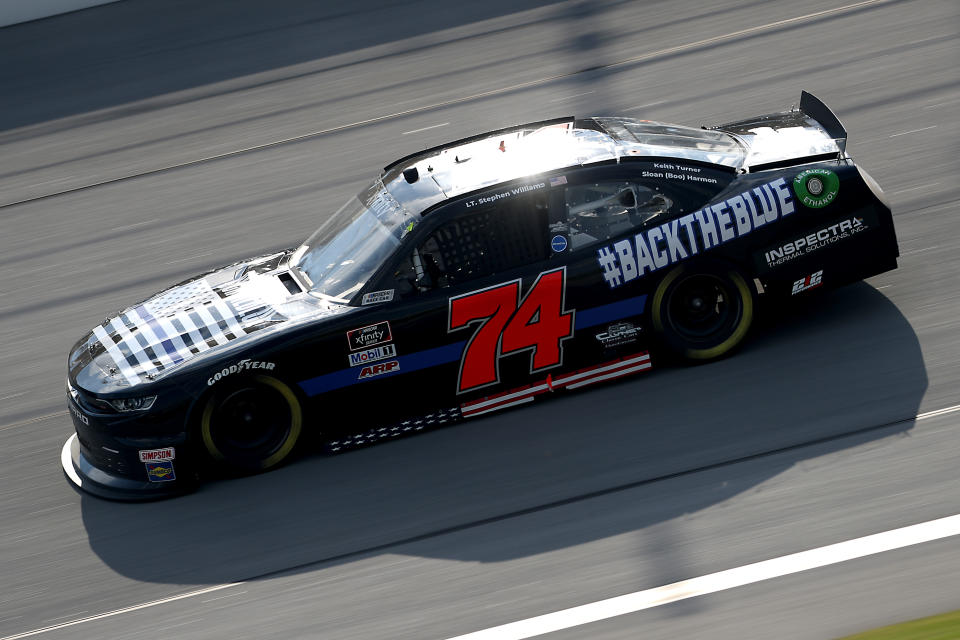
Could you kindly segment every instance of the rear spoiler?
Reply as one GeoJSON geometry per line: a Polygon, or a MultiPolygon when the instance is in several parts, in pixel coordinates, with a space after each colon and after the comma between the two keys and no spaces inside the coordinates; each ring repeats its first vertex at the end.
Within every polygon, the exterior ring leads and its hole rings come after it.
{"type": "Polygon", "coordinates": [[[801,91],[799,110],[806,115],[817,121],[828,135],[835,140],[841,152],[845,151],[847,136],[847,131],[834,113],[819,99],[812,94],[805,91],[801,91]]]}

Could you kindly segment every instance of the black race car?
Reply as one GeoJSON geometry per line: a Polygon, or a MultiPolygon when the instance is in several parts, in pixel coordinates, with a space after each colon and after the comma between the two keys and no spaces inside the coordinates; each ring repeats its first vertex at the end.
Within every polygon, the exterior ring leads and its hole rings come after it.
{"type": "Polygon", "coordinates": [[[896,268],[898,249],[889,206],[876,182],[845,154],[846,132],[833,112],[805,91],[797,109],[703,129],[618,117],[564,118],[498,130],[417,153],[390,164],[372,184],[331,216],[302,246],[225,267],[175,286],[104,321],[74,347],[68,359],[67,401],[76,430],[62,450],[62,466],[72,482],[92,494],[117,499],[142,499],[184,491],[210,470],[261,471],[280,465],[308,440],[320,436],[333,449],[430,428],[650,370],[660,353],[700,362],[722,357],[742,343],[752,324],[758,297],[803,296],[896,268]],[[337,407],[363,407],[345,415],[337,407]]]}

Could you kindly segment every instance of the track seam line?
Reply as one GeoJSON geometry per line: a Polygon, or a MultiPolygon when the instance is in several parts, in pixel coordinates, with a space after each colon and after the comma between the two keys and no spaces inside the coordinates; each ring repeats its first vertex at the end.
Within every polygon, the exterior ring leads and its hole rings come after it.
{"type": "Polygon", "coordinates": [[[686,44],[666,48],[617,61],[523,82],[474,94],[333,127],[184,162],[104,180],[81,186],[1,204],[0,210],[143,177],[150,176],[242,155],[315,138],[367,125],[395,119],[414,114],[447,107],[483,98],[550,83],[585,73],[615,68],[664,56],[668,56],[702,47],[720,43],[790,25],[811,21],[833,15],[847,13],[870,6],[886,4],[895,0],[864,0],[855,3],[752,27],[686,44]]]}
{"type": "Polygon", "coordinates": [[[0,640],[18,640],[52,631],[160,605],[256,581],[260,581],[351,558],[358,558],[399,546],[403,546],[507,520],[622,492],[657,483],[755,460],[860,435],[905,423],[939,416],[960,411],[960,404],[919,414],[913,417],[901,419],[863,428],[842,434],[820,438],[814,440],[741,457],[590,492],[551,502],[436,530],[401,539],[298,564],[293,566],[262,573],[233,582],[221,584],[66,622],[4,637],[0,640]]]}

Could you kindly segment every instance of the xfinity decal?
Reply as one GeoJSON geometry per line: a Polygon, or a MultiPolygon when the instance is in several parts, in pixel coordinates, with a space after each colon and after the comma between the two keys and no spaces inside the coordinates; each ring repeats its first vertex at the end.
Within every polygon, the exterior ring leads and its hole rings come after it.
{"type": "Polygon", "coordinates": [[[379,323],[351,330],[346,334],[350,350],[355,351],[371,347],[380,344],[393,341],[392,334],[388,320],[379,323]]]}
{"type": "Polygon", "coordinates": [[[783,178],[778,178],[715,204],[636,234],[634,237],[621,240],[598,250],[597,257],[605,282],[613,288],[658,270],[747,234],[759,227],[794,213],[795,207],[792,195],[783,178]]]}

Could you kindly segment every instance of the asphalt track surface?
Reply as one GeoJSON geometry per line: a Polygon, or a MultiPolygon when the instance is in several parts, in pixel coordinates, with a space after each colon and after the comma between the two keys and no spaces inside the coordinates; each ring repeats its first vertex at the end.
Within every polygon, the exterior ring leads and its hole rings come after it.
{"type": "MultiPolygon", "coordinates": [[[[344,6],[299,0],[127,1],[0,30],[0,638],[40,629],[46,638],[219,637],[444,638],[960,512],[960,412],[924,415],[960,404],[960,272],[957,207],[960,7],[953,0],[640,2],[367,2],[344,6]],[[66,353],[73,342],[108,313],[201,270],[270,249],[295,245],[388,162],[411,151],[483,130],[551,116],[621,114],[698,125],[779,110],[796,101],[802,88],[817,94],[838,113],[850,132],[849,152],[881,182],[893,203],[902,256],[898,270],[826,295],[818,303],[768,320],[738,356],[707,366],[658,370],[635,379],[431,433],[338,455],[311,455],[273,474],[207,485],[194,495],[158,503],[125,506],[77,494],[61,475],[58,451],[71,431],[63,396],[66,353]],[[211,587],[217,590],[65,627],[58,625],[211,587]]],[[[550,638],[826,638],[960,607],[960,540],[954,537],[700,597],[555,633],[550,638]]],[[[363,406],[344,408],[329,419],[361,421],[363,406]]]]}

